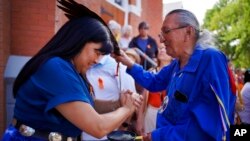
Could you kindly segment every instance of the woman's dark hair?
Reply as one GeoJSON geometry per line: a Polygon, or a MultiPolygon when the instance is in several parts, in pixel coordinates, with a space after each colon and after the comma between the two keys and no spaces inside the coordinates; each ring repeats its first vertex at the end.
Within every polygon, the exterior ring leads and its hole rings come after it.
{"type": "Polygon", "coordinates": [[[247,69],[244,74],[244,83],[250,82],[250,69],[247,69]]]}
{"type": "Polygon", "coordinates": [[[15,97],[20,86],[34,73],[35,73],[42,64],[52,57],[58,56],[64,59],[70,59],[77,55],[82,50],[86,43],[92,42],[97,43],[102,43],[102,47],[98,50],[103,54],[107,54],[113,52],[113,42],[111,41],[110,34],[106,26],[101,23],[101,22],[94,18],[88,17],[83,17],[81,18],[73,19],[64,24],[62,27],[52,38],[38,53],[27,62],[20,72],[16,79],[14,83],[13,92],[15,97]]]}

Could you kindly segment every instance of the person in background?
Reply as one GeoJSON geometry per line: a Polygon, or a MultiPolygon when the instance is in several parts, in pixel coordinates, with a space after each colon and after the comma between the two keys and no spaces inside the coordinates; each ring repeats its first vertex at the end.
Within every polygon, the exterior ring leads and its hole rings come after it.
{"type": "Polygon", "coordinates": [[[65,11],[69,19],[40,51],[25,64],[15,81],[13,89],[14,96],[16,100],[15,104],[13,122],[6,130],[2,139],[4,141],[18,141],[23,140],[27,141],[68,140],[76,141],[83,130],[84,131],[98,138],[102,137],[119,127],[135,110],[141,104],[141,100],[140,96],[128,92],[124,92],[122,100],[122,106],[116,110],[112,112],[104,114],[99,114],[93,109],[94,103],[92,90],[85,76],[79,74],[84,73],[104,55],[113,52],[118,55],[120,54],[113,36],[104,21],[96,14],[84,6],[72,1],[58,0],[61,9],[65,11]]]}
{"type": "Polygon", "coordinates": [[[135,80],[135,81],[148,90],[152,92],[156,92],[166,90],[167,94],[157,115],[156,129],[149,133],[143,135],[143,140],[147,141],[151,140],[156,141],[170,140],[171,141],[214,141],[229,140],[229,132],[230,124],[233,124],[234,120],[234,110],[236,98],[236,91],[231,88],[235,85],[230,74],[231,70],[228,66],[228,61],[226,57],[222,52],[215,48],[205,44],[200,44],[199,40],[205,35],[200,36],[200,27],[197,19],[194,14],[187,10],[183,9],[177,9],[168,13],[165,18],[161,28],[160,38],[160,42],[164,44],[168,54],[175,59],[168,65],[162,68],[161,71],[156,74],[146,71],[140,65],[136,64],[129,59],[122,51],[120,56],[114,55],[117,61],[121,62],[128,67],[127,71],[135,80]]]}
{"type": "Polygon", "coordinates": [[[117,22],[115,20],[111,20],[108,22],[108,26],[115,38],[118,43],[121,37],[121,25],[117,22]]]}
{"type": "Polygon", "coordinates": [[[237,89],[239,92],[239,94],[242,89],[244,84],[244,73],[243,75],[244,72],[245,71],[240,68],[236,68],[235,71],[236,83],[237,89]]]}
{"type": "Polygon", "coordinates": [[[243,72],[245,71],[241,70],[241,68],[237,68],[233,69],[235,70],[235,75],[234,73],[236,86],[237,94],[237,99],[235,107],[236,112],[235,113],[235,123],[236,125],[240,125],[242,123],[239,113],[240,110],[241,112],[244,108],[244,104],[241,92],[244,85],[244,76],[243,72]]]}
{"type": "Polygon", "coordinates": [[[122,35],[119,41],[119,47],[120,47],[124,50],[126,50],[129,46],[129,44],[132,38],[132,26],[130,25],[124,25],[122,28],[122,35]]]}
{"type": "MultiPolygon", "coordinates": [[[[128,90],[134,93],[136,93],[135,87],[135,83],[132,77],[126,73],[126,66],[117,63],[114,58],[113,58],[108,54],[109,55],[104,55],[97,64],[93,65],[89,70],[87,70],[86,76],[93,88],[93,89],[95,96],[94,100],[95,105],[94,107],[96,111],[100,114],[102,114],[114,111],[120,107],[121,107],[120,98],[121,93],[128,90]]],[[[108,138],[106,136],[102,137],[104,138],[98,139],[90,135],[83,131],[82,136],[82,140],[104,140],[108,138]]]]}
{"type": "Polygon", "coordinates": [[[247,69],[244,74],[244,85],[241,91],[241,95],[243,103],[243,105],[241,109],[239,110],[238,111],[239,116],[241,121],[241,124],[250,125],[250,69],[247,69]]]}
{"type": "MultiPolygon", "coordinates": [[[[161,104],[162,105],[164,97],[166,96],[166,90],[162,90],[164,91],[157,92],[153,92],[147,91],[144,96],[144,102],[142,106],[140,108],[136,126],[137,132],[138,134],[143,135],[144,133],[148,133],[154,131],[152,130],[156,129],[156,121],[157,113],[160,108],[161,104]]],[[[171,56],[170,56],[166,53],[166,49],[163,44],[160,47],[159,45],[157,56],[157,62],[158,66],[153,68],[149,69],[149,71],[155,74],[156,74],[165,66],[171,63],[172,59],[173,60],[171,56]]]]}
{"type": "MultiPolygon", "coordinates": [[[[140,23],[138,27],[139,35],[133,38],[129,44],[129,48],[137,48],[141,50],[144,53],[150,58],[154,60],[156,59],[157,48],[157,44],[155,40],[150,36],[149,35],[149,26],[147,22],[144,21],[140,23]]],[[[143,67],[143,68],[147,70],[152,67],[152,64],[147,61],[142,57],[141,58],[141,64],[143,67]]]]}
{"type": "Polygon", "coordinates": [[[136,52],[134,48],[127,48],[129,49],[125,50],[126,55],[131,58],[131,60],[138,64],[140,64],[141,60],[140,55],[136,52]]]}

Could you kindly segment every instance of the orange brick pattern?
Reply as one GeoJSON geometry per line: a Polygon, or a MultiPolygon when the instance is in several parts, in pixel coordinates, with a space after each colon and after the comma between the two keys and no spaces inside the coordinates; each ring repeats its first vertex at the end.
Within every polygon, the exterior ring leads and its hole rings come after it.
{"type": "Polygon", "coordinates": [[[55,15],[55,1],[47,0],[11,0],[11,14],[12,12],[11,23],[12,27],[11,28],[11,54],[20,55],[31,56],[43,47],[54,33],[55,15]]]}

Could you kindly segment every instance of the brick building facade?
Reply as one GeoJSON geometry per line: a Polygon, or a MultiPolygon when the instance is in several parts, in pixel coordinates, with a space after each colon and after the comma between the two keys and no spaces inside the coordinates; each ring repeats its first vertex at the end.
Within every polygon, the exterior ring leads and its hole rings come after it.
{"type": "MultiPolygon", "coordinates": [[[[50,0],[0,0],[0,137],[1,139],[4,130],[10,121],[13,113],[12,109],[13,109],[12,87],[14,80],[24,63],[40,49],[53,35],[61,26],[67,20],[63,14],[63,12],[56,7],[56,1],[50,0]]],[[[147,21],[150,25],[150,29],[149,33],[157,40],[157,35],[160,31],[160,27],[162,22],[162,0],[76,0],[76,1],[85,5],[102,17],[107,22],[111,19],[118,21],[121,25],[130,24],[133,26],[133,34],[137,35],[138,33],[137,27],[140,21],[147,21]]]]}

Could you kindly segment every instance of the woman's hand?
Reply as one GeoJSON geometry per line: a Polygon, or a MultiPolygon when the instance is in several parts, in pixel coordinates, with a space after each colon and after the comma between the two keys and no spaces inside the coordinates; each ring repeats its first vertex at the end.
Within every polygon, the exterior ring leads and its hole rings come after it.
{"type": "Polygon", "coordinates": [[[138,94],[139,93],[132,93],[132,97],[134,98],[134,104],[136,107],[136,109],[139,109],[142,105],[143,100],[143,96],[138,94]]]}
{"type": "Polygon", "coordinates": [[[125,91],[122,91],[121,94],[121,105],[124,106],[134,109],[139,109],[139,108],[142,104],[143,98],[142,96],[136,93],[134,93],[129,90],[125,91]]]}

